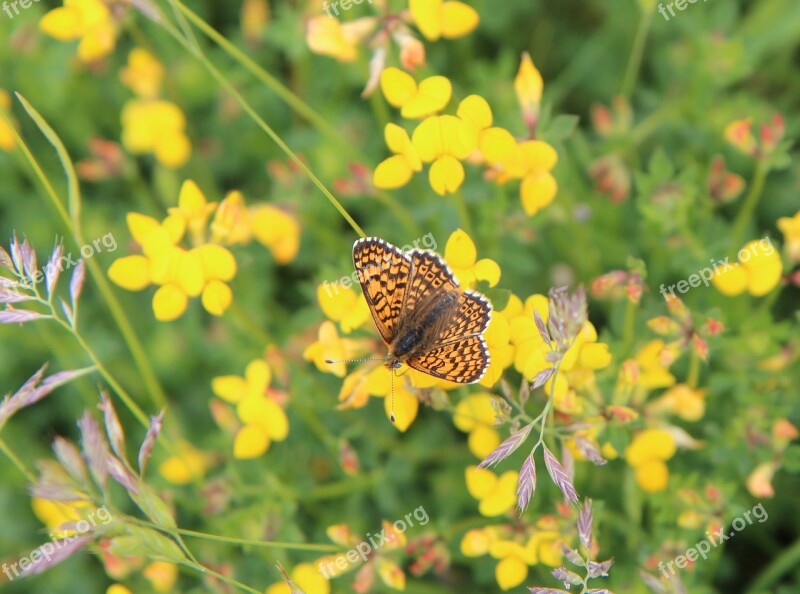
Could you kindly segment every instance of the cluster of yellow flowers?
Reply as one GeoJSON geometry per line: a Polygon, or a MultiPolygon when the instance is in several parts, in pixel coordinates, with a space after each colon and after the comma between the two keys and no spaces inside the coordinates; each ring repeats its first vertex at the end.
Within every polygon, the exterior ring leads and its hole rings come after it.
{"type": "Polygon", "coordinates": [[[149,52],[141,48],[135,48],[129,53],[128,64],[120,73],[120,80],[138,97],[127,102],[123,108],[121,117],[123,146],[134,154],[153,153],[159,162],[168,168],[178,168],[185,164],[191,155],[191,143],[185,131],[186,119],[181,109],[175,103],[159,98],[165,73],[163,65],[149,52]]]}
{"type": "MultiPolygon", "coordinates": [[[[386,124],[385,141],[393,154],[377,166],[372,179],[377,188],[396,189],[408,183],[415,172],[421,172],[424,164],[430,164],[428,179],[434,191],[441,196],[458,191],[466,178],[463,162],[486,165],[488,177],[500,184],[520,179],[520,195],[524,211],[531,216],[552,202],[557,192],[557,183],[551,172],[557,162],[557,154],[551,145],[541,140],[529,139],[519,141],[506,129],[493,125],[494,117],[488,102],[479,95],[470,95],[459,102],[455,115],[441,114],[451,101],[453,84],[444,76],[431,76],[417,83],[411,75],[397,68],[389,67],[380,74],[380,86],[387,101],[399,110],[404,118],[422,120],[412,133],[394,123],[386,124]]],[[[541,97],[541,77],[529,57],[525,55],[515,83],[524,113],[530,110],[536,111],[541,97]]]]}
{"type": "Polygon", "coordinates": [[[115,48],[118,30],[118,25],[107,3],[102,0],[64,0],[63,6],[54,9],[45,14],[39,22],[39,27],[43,32],[60,41],[70,41],[79,40],[77,54],[80,60],[89,63],[100,59],[111,53],[115,48]]]}
{"type": "Polygon", "coordinates": [[[200,296],[204,307],[211,315],[222,316],[232,303],[233,293],[228,284],[234,277],[238,268],[234,256],[224,245],[245,244],[254,238],[272,250],[278,263],[286,263],[294,258],[299,248],[300,227],[294,217],[271,205],[263,205],[247,208],[240,192],[231,192],[220,204],[208,202],[199,187],[191,180],[186,180],[181,188],[177,207],[171,208],[168,216],[161,222],[140,213],[129,213],[127,220],[132,237],[141,248],[143,253],[122,257],[114,262],[108,272],[110,278],[121,287],[133,291],[143,290],[152,284],[159,287],[153,298],[153,308],[156,318],[161,321],[173,321],[186,311],[189,298],[200,296]],[[187,249],[179,245],[187,233],[194,248],[187,249]],[[213,213],[214,219],[209,226],[209,218],[213,213]]]}
{"type": "MultiPolygon", "coordinates": [[[[461,552],[468,557],[490,556],[498,561],[495,570],[496,580],[501,589],[505,591],[517,587],[525,581],[528,575],[529,567],[541,564],[557,568],[562,562],[561,544],[565,541],[565,527],[558,517],[552,516],[543,516],[532,526],[522,528],[509,525],[495,525],[467,531],[461,540],[461,552]]],[[[515,477],[513,487],[517,486],[515,477]]]]}

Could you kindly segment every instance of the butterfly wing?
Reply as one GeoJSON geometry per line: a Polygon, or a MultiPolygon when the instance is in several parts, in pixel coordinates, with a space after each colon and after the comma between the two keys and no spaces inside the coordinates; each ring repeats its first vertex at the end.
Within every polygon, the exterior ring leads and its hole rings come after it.
{"type": "Polygon", "coordinates": [[[458,310],[448,325],[436,340],[434,346],[447,343],[464,337],[482,334],[488,326],[491,318],[492,306],[488,299],[481,294],[467,289],[459,295],[458,310]]]}
{"type": "Polygon", "coordinates": [[[409,358],[406,362],[409,367],[441,379],[461,384],[467,384],[476,382],[483,378],[490,361],[490,355],[484,339],[479,334],[454,340],[434,347],[417,356],[409,358]]]}
{"type": "Polygon", "coordinates": [[[409,312],[413,312],[421,302],[430,302],[434,294],[444,293],[449,291],[458,290],[458,283],[446,263],[436,253],[415,249],[410,252],[413,273],[406,298],[405,309],[409,312]]]}
{"type": "Polygon", "coordinates": [[[412,259],[398,248],[379,238],[369,237],[355,241],[353,248],[353,256],[354,266],[370,311],[377,328],[384,342],[389,345],[396,336],[404,308],[409,280],[412,275],[412,259]]]}

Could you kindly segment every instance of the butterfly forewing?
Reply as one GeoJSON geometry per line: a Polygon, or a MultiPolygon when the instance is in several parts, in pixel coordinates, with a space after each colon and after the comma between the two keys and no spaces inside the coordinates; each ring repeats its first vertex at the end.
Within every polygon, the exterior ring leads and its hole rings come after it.
{"type": "Polygon", "coordinates": [[[458,284],[450,270],[440,257],[430,251],[414,250],[409,254],[412,261],[412,273],[405,306],[408,312],[414,311],[420,302],[429,300],[430,295],[458,290],[458,284]]]}
{"type": "Polygon", "coordinates": [[[378,238],[364,238],[355,242],[353,249],[354,266],[375,323],[384,342],[390,344],[395,338],[403,312],[408,283],[412,274],[411,258],[396,247],[378,238]]]}

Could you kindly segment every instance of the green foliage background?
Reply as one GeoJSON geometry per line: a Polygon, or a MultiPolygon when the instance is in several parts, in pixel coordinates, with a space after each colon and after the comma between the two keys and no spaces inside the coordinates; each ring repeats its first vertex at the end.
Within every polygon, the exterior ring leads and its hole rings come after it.
{"type": "MultiPolygon", "coordinates": [[[[327,543],[326,526],[346,521],[362,534],[424,505],[436,530],[447,535],[454,562],[445,582],[429,577],[409,581],[409,593],[497,592],[492,558],[466,559],[457,550],[464,528],[484,525],[464,484],[464,468],[475,461],[448,415],[423,408],[411,429],[402,435],[389,426],[378,403],[360,411],[332,412],[341,381],[319,373],[300,357],[321,318],[314,293],[318,284],[350,273],[350,248],[356,236],[314,186],[301,178],[288,188],[269,178],[264,164],[285,156],[225,95],[204,68],[155,25],[138,15],[129,17],[116,51],[96,70],[78,66],[72,44],[59,43],[36,32],[37,19],[55,4],[42,1],[12,21],[0,13],[0,88],[21,92],[54,127],[75,160],[86,157],[89,137],[120,138],[119,109],[130,95],[116,77],[136,39],[144,40],[168,67],[167,97],[186,110],[195,153],[188,166],[171,173],[143,157],[119,180],[82,184],[86,238],[112,233],[120,244],[117,253],[96,255],[103,269],[129,249],[125,215],[132,210],[161,218],[185,178],[194,178],[212,201],[237,188],[249,199],[291,204],[303,225],[301,252],[292,264],[279,268],[265,249],[254,244],[236,253],[241,268],[233,286],[237,304],[248,317],[209,318],[195,303],[178,323],[155,322],[148,293],[115,291],[142,340],[169,402],[168,416],[197,447],[225,454],[231,444],[208,415],[211,377],[241,372],[266,346],[251,329],[263,329],[291,361],[290,437],[257,461],[228,461],[210,473],[232,497],[226,513],[208,517],[195,485],[173,490],[180,526],[242,538],[327,543]],[[362,475],[348,479],[337,466],[336,442],[347,437],[361,457],[362,475]]],[[[471,171],[464,189],[481,257],[495,258],[503,269],[502,286],[524,296],[563,282],[587,284],[608,270],[624,268],[630,256],[646,262],[650,292],[637,319],[636,346],[652,337],[643,322],[664,312],[657,286],[681,279],[730,251],[731,226],[742,200],[714,211],[703,202],[708,163],[714,154],[725,154],[728,168],[752,180],[753,161],[734,152],[722,139],[724,125],[742,116],[765,122],[775,111],[785,114],[788,139],[800,133],[800,4],[791,0],[697,2],[667,22],[656,11],[647,24],[634,0],[535,2],[470,1],[482,16],[478,31],[462,39],[427,45],[429,70],[451,78],[457,98],[478,92],[490,102],[499,125],[524,134],[512,85],[522,51],[529,51],[545,78],[543,136],[559,149],[559,192],[554,204],[531,220],[523,216],[515,189],[496,188],[471,171]],[[613,150],[622,154],[637,174],[631,199],[615,206],[597,193],[586,171],[593,160],[613,150]],[[594,103],[608,104],[621,91],[631,98],[636,120],[630,135],[601,140],[592,130],[588,112],[594,103]],[[623,88],[638,30],[647,31],[639,75],[623,88]],[[666,208],[650,201],[650,191],[669,180],[679,185],[678,198],[666,208]],[[575,216],[576,209],[590,209],[587,221],[575,216]],[[564,114],[578,117],[574,132],[564,114]]],[[[706,417],[686,429],[707,444],[705,450],[680,453],[670,464],[670,489],[648,499],[619,479],[628,470],[621,460],[599,469],[579,467],[576,487],[599,503],[595,528],[603,557],[617,559],[606,584],[617,593],[645,592],[635,570],[662,540],[676,538],[673,492],[681,486],[699,488],[712,479],[742,512],[756,503],[744,491],[744,479],[766,455],[747,446],[745,409],[756,403],[799,424],[796,365],[776,380],[754,365],[789,341],[797,345],[798,288],[786,288],[777,299],[728,298],[706,288],[691,291],[685,302],[695,312],[717,311],[729,330],[714,345],[700,385],[709,387],[706,417]]],[[[239,25],[240,2],[193,1],[192,8],[315,109],[340,137],[339,143],[312,127],[268,89],[198,34],[198,41],[254,108],[329,186],[356,160],[372,168],[386,156],[382,127],[391,111],[380,96],[361,100],[367,60],[347,65],[310,53],[304,40],[302,11],[296,2],[275,0],[265,37],[257,47],[243,45],[239,25]]],[[[685,578],[692,593],[741,592],[776,559],[789,564],[767,591],[786,594],[800,591],[797,448],[775,480],[776,497],[765,502],[770,521],[750,527],[685,578]]],[[[400,245],[432,232],[442,251],[448,235],[461,224],[453,201],[438,198],[420,176],[395,195],[413,217],[404,223],[374,199],[344,197],[343,204],[365,230],[400,245]]],[[[0,239],[24,232],[45,259],[56,235],[69,236],[22,156],[17,152],[0,154],[0,239]]],[[[48,454],[54,435],[77,436],[74,419],[96,404],[98,377],[90,376],[59,390],[44,402],[15,416],[1,437],[29,463],[48,454]]],[[[12,392],[46,360],[54,371],[89,364],[71,337],[52,325],[0,326],[0,392],[12,392]]],[[[94,285],[89,281],[82,299],[82,330],[105,363],[148,413],[157,412],[94,285]]],[[[7,459],[0,456],[0,559],[10,558],[41,543],[41,527],[32,513],[25,479],[7,459]]],[[[275,558],[289,565],[314,556],[193,540],[194,553],[209,564],[233,563],[239,580],[264,587],[276,580],[275,558]]],[[[794,159],[786,168],[771,173],[745,240],[780,236],[774,222],[799,210],[800,168],[794,159]]],[[[103,592],[109,582],[96,558],[82,554],[38,578],[0,586],[10,593],[103,592]]],[[[621,341],[625,304],[591,303],[590,316],[618,362],[630,353],[621,341]]],[[[50,147],[17,103],[12,112],[49,178],[64,192],[63,175],[50,147]]],[[[526,517],[551,513],[558,496],[553,485],[542,484],[526,517]]],[[[145,432],[129,413],[118,406],[131,443],[139,443],[145,432]]],[[[525,584],[557,585],[543,566],[536,566],[525,584]]],[[[178,592],[207,592],[192,574],[183,574],[178,592]]],[[[333,583],[335,592],[350,591],[345,579],[333,583]]],[[[672,371],[680,378],[687,373],[682,361],[672,371]]],[[[152,471],[153,483],[166,484],[152,471]]]]}

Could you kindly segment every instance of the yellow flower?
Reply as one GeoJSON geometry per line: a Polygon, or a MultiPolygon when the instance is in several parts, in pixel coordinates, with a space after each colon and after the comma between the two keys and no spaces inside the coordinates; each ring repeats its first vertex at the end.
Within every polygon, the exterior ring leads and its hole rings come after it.
{"type": "Polygon", "coordinates": [[[781,258],[775,249],[770,245],[769,251],[763,248],[762,240],[754,240],[745,245],[738,253],[739,262],[723,268],[717,271],[712,278],[712,284],[722,293],[727,296],[735,296],[747,291],[752,295],[758,297],[766,295],[779,284],[783,270],[781,258]]]}
{"type": "Polygon", "coordinates": [[[85,62],[97,60],[111,53],[115,47],[117,28],[110,11],[102,0],[64,0],[64,6],[50,11],[43,16],[39,23],[39,27],[43,32],[60,41],[68,41],[80,39],[78,47],[78,57],[85,62]]]}
{"type": "Polygon", "coordinates": [[[366,17],[343,24],[336,18],[321,15],[310,18],[307,24],[306,41],[312,52],[332,57],[343,62],[352,62],[358,57],[358,44],[363,39],[375,28],[376,20],[372,17],[366,17]]]}
{"type": "Polygon", "coordinates": [[[210,464],[210,457],[204,453],[196,449],[190,444],[186,442],[180,442],[177,453],[167,458],[159,467],[159,472],[164,479],[176,485],[185,485],[194,480],[202,479],[210,464]]]}
{"type": "Polygon", "coordinates": [[[525,543],[499,538],[493,541],[489,547],[489,554],[493,557],[500,560],[496,567],[495,574],[498,585],[504,590],[515,588],[525,580],[528,574],[528,567],[541,563],[556,567],[561,563],[561,555],[558,548],[561,538],[557,531],[549,530],[536,530],[525,543]]]}
{"type": "Polygon", "coordinates": [[[426,78],[418,84],[411,75],[395,67],[389,67],[382,71],[380,81],[382,91],[388,102],[393,106],[401,109],[401,114],[404,118],[413,119],[420,119],[440,111],[449,103],[452,93],[452,86],[449,80],[443,76],[434,76],[426,78]]]}
{"type": "Polygon", "coordinates": [[[31,503],[34,514],[52,533],[56,538],[65,538],[75,534],[75,530],[56,530],[61,526],[68,523],[74,523],[79,521],[85,517],[84,512],[91,511],[92,507],[89,501],[82,500],[69,502],[63,501],[54,501],[35,497],[31,499],[31,503]]]}
{"type": "Polygon", "coordinates": [[[342,361],[357,358],[369,349],[372,342],[366,339],[356,340],[339,337],[335,324],[329,321],[325,321],[320,326],[317,341],[306,348],[303,354],[303,358],[308,361],[313,361],[320,371],[331,373],[339,377],[344,377],[346,373],[346,363],[342,361]],[[327,363],[327,361],[338,361],[334,363],[327,363]]]}
{"type": "Polygon", "coordinates": [[[410,0],[409,5],[412,18],[420,32],[430,41],[436,41],[441,37],[452,39],[466,35],[476,28],[479,22],[479,15],[473,8],[461,2],[440,0],[410,0]]]}
{"type": "Polygon", "coordinates": [[[670,459],[677,452],[674,438],[670,432],[662,429],[646,429],[635,436],[625,452],[626,461],[635,471],[636,481],[642,489],[648,492],[656,492],[666,489],[669,475],[665,461],[670,459]]]}
{"type": "Polygon", "coordinates": [[[503,371],[512,365],[514,361],[514,347],[510,341],[511,336],[509,320],[502,312],[493,312],[492,317],[484,335],[490,355],[490,363],[483,378],[478,383],[483,387],[493,387],[502,377],[503,371]]]}
{"type": "Polygon", "coordinates": [[[159,96],[164,76],[164,67],[153,54],[142,48],[135,48],[128,54],[128,65],[120,71],[120,79],[122,83],[142,99],[154,99],[159,96]]]}
{"type": "Polygon", "coordinates": [[[466,469],[466,482],[469,493],[475,498],[479,500],[479,512],[483,515],[489,517],[499,516],[511,511],[517,503],[516,489],[519,475],[517,471],[510,470],[498,477],[495,473],[488,469],[480,468],[476,466],[471,466],[466,469]]]}
{"type": "Polygon", "coordinates": [[[422,171],[422,163],[416,151],[406,130],[395,124],[389,122],[385,129],[385,138],[387,146],[394,154],[377,166],[373,175],[373,182],[376,187],[384,189],[394,189],[404,186],[411,178],[414,172],[422,171]]]}
{"type": "Polygon", "coordinates": [[[538,118],[539,107],[541,100],[543,88],[543,79],[528,53],[524,51],[519,69],[514,82],[514,86],[518,101],[522,110],[524,120],[530,129],[534,128],[538,118]]]}
{"type": "Polygon", "coordinates": [[[330,284],[324,283],[317,288],[317,296],[319,304],[324,314],[333,321],[339,323],[343,332],[347,334],[353,330],[362,327],[371,320],[370,312],[365,299],[362,294],[351,288],[345,288],[340,284],[336,283],[330,284]]]}
{"type": "Polygon", "coordinates": [[[492,127],[493,115],[488,102],[482,97],[478,95],[470,95],[460,102],[457,112],[457,116],[473,129],[473,134],[477,137],[478,147],[485,160],[491,164],[501,163],[512,158],[517,148],[517,143],[513,136],[508,130],[498,127],[492,127]]]}
{"type": "Polygon", "coordinates": [[[150,217],[136,213],[129,213],[127,220],[132,236],[142,247],[144,255],[134,255],[120,258],[113,263],[108,272],[109,278],[121,287],[134,291],[141,290],[151,284],[160,285],[153,298],[153,308],[156,319],[160,321],[172,321],[181,316],[187,308],[189,297],[200,297],[204,308],[213,315],[221,316],[231,304],[233,295],[227,283],[236,275],[236,263],[232,254],[224,247],[212,244],[205,244],[188,251],[177,245],[182,238],[186,227],[186,220],[181,213],[176,212],[160,223],[150,217]]]}
{"type": "Polygon", "coordinates": [[[532,216],[551,203],[557,192],[558,187],[557,182],[550,172],[557,163],[558,157],[554,148],[546,142],[535,140],[528,140],[518,144],[512,156],[499,164],[498,183],[504,183],[510,179],[521,179],[520,194],[523,208],[528,216],[532,216]]]}
{"type": "Polygon", "coordinates": [[[155,561],[148,564],[143,570],[143,575],[150,583],[152,588],[157,592],[163,594],[167,594],[173,591],[173,588],[178,576],[178,566],[173,563],[159,561],[155,561]]]}
{"type": "Polygon", "coordinates": [[[216,202],[209,203],[201,190],[193,180],[188,179],[183,182],[179,193],[178,206],[168,208],[169,214],[183,219],[190,234],[191,239],[194,244],[204,244],[207,224],[210,216],[215,210],[217,206],[216,202]]]}
{"type": "Polygon", "coordinates": [[[134,99],[126,103],[122,111],[122,143],[133,154],[153,153],[158,161],[168,168],[178,168],[186,163],[191,153],[191,143],[185,132],[186,120],[184,114],[177,105],[167,101],[134,99]]]}
{"type": "Polygon", "coordinates": [[[250,225],[250,214],[245,204],[244,195],[239,191],[235,190],[228,193],[216,209],[215,215],[210,227],[212,242],[228,245],[247,244],[252,238],[252,231],[250,225]]]}
{"type": "Polygon", "coordinates": [[[666,347],[663,340],[657,339],[649,342],[637,353],[635,360],[639,368],[639,374],[636,383],[646,389],[653,389],[675,385],[676,379],[668,370],[675,357],[672,349],[666,347]]]}
{"type": "Polygon", "coordinates": [[[294,260],[299,250],[301,229],[296,217],[274,206],[266,204],[262,204],[250,208],[250,224],[254,238],[263,245],[271,250],[276,262],[280,264],[286,264],[294,260]]]}
{"type": "Polygon", "coordinates": [[[494,539],[494,531],[487,529],[471,529],[465,533],[461,540],[460,547],[462,554],[468,557],[476,557],[488,554],[490,544],[494,539]]]}
{"type": "Polygon", "coordinates": [[[234,376],[222,376],[212,379],[212,391],[223,400],[236,405],[237,414],[243,425],[238,431],[234,443],[234,457],[238,459],[249,459],[258,457],[266,453],[273,441],[283,441],[288,435],[288,419],[284,411],[268,393],[268,389],[272,375],[268,365],[263,359],[257,359],[248,364],[244,377],[234,376]]]}
{"type": "Polygon", "coordinates": [[[648,411],[655,413],[660,413],[664,412],[674,414],[687,421],[696,421],[702,418],[705,412],[705,400],[706,390],[694,389],[685,384],[679,384],[671,388],[656,400],[648,405],[648,411]]]}
{"type": "MultiPolygon", "coordinates": [[[[14,132],[10,124],[6,122],[5,118],[0,115],[0,150],[9,151],[13,149],[16,143],[14,132]]],[[[4,90],[0,88],[0,111],[4,112],[7,117],[10,117],[11,101],[9,94],[4,90]]]]}
{"type": "MultiPolygon", "coordinates": [[[[329,580],[325,578],[318,568],[317,564],[311,563],[301,563],[296,566],[290,574],[291,580],[304,592],[318,594],[330,594],[331,588],[329,580]]],[[[266,591],[266,594],[292,594],[289,585],[283,582],[279,582],[270,586],[266,591]]]]}
{"type": "MultiPolygon", "coordinates": [[[[791,262],[796,262],[800,261],[800,210],[792,217],[783,217],[777,220],[777,226],[784,236],[785,246],[785,250],[791,262]]],[[[0,130],[0,139],[3,133],[0,130]]],[[[2,141],[0,141],[0,146],[2,146],[2,141]]],[[[0,122],[0,127],[2,126],[2,122],[0,122]]]]}
{"type": "Polygon", "coordinates": [[[113,584],[108,587],[105,594],[132,594],[131,590],[130,590],[125,586],[121,584],[113,584]]]}
{"type": "Polygon", "coordinates": [[[737,120],[731,122],[725,127],[724,134],[724,139],[742,153],[752,155],[756,154],[758,150],[758,144],[752,132],[752,121],[749,117],[745,119],[737,120]]]}
{"type": "Polygon", "coordinates": [[[474,288],[479,281],[487,281],[490,287],[496,286],[500,280],[501,272],[499,265],[493,260],[486,258],[477,261],[477,251],[474,243],[467,233],[459,228],[449,236],[445,250],[445,259],[453,272],[461,287],[468,289],[474,288]]]}
{"type": "Polygon", "coordinates": [[[474,129],[460,118],[449,115],[428,117],[412,133],[412,142],[421,160],[426,163],[430,163],[429,180],[433,189],[441,196],[458,190],[464,181],[465,173],[461,160],[465,159],[477,146],[477,136],[474,129]]]}
{"type": "Polygon", "coordinates": [[[492,402],[493,398],[491,394],[484,392],[473,394],[463,399],[456,405],[453,417],[453,422],[458,429],[469,434],[468,442],[470,451],[478,458],[482,460],[492,452],[500,443],[500,436],[494,428],[496,414],[492,402]]]}

